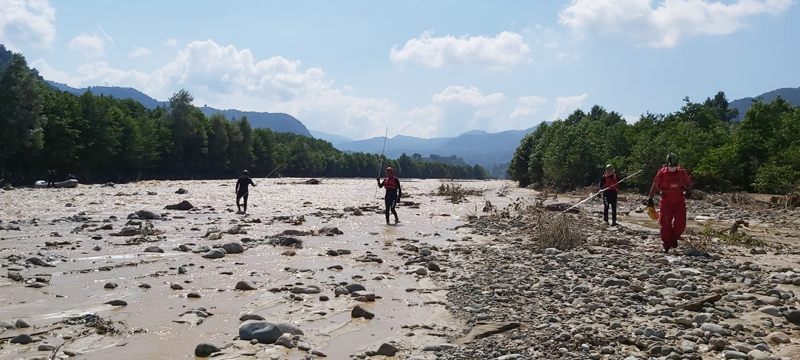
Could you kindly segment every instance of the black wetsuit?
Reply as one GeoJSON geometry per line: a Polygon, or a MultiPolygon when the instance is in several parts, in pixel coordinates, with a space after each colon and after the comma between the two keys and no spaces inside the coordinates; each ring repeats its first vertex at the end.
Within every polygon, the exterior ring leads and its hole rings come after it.
{"type": "Polygon", "coordinates": [[[615,173],[609,175],[605,175],[600,179],[599,184],[600,190],[607,189],[602,193],[604,207],[603,218],[606,223],[608,223],[608,216],[609,208],[611,208],[612,216],[612,225],[617,225],[617,206],[618,184],[620,180],[619,176],[615,173]]]}
{"type": "Polygon", "coordinates": [[[385,201],[385,215],[386,223],[389,224],[390,220],[389,214],[390,212],[394,215],[395,223],[399,223],[398,215],[395,208],[397,203],[402,195],[402,191],[399,180],[395,177],[388,177],[382,182],[378,178],[378,186],[386,188],[385,201]]]}
{"type": "Polygon", "coordinates": [[[50,188],[55,187],[56,175],[55,171],[51,170],[48,173],[46,180],[47,180],[47,187],[50,188]]]}
{"type": "Polygon", "coordinates": [[[243,175],[237,180],[236,189],[236,200],[237,208],[241,213],[240,199],[243,199],[244,212],[248,211],[247,210],[247,206],[249,191],[249,185],[255,186],[252,180],[249,176],[243,175]]]}

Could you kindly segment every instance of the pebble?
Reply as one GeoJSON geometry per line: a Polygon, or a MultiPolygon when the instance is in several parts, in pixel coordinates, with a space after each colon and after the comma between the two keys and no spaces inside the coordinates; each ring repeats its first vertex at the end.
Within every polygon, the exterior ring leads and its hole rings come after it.
{"type": "Polygon", "coordinates": [[[217,249],[213,249],[202,255],[203,258],[213,259],[217,259],[225,257],[226,254],[224,250],[217,249]]]}
{"type": "Polygon", "coordinates": [[[399,351],[398,348],[391,344],[387,343],[383,343],[376,352],[376,355],[380,355],[384,356],[393,357],[399,351]]]}
{"type": "Polygon", "coordinates": [[[33,338],[30,335],[26,334],[21,334],[16,336],[10,340],[10,343],[15,344],[20,344],[25,345],[34,342],[33,338]]]}
{"type": "Polygon", "coordinates": [[[249,281],[238,281],[235,287],[236,290],[241,290],[245,291],[252,290],[256,290],[257,288],[256,286],[249,281]]]}
{"type": "Polygon", "coordinates": [[[25,320],[19,319],[15,322],[14,326],[18,329],[29,328],[30,328],[30,326],[25,320]]]}
{"type": "Polygon", "coordinates": [[[786,334],[786,333],[778,331],[769,334],[765,337],[765,341],[769,343],[778,344],[786,344],[791,342],[790,336],[786,334]]]}
{"type": "Polygon", "coordinates": [[[353,318],[361,318],[370,319],[374,318],[374,314],[368,311],[359,305],[356,305],[351,312],[352,319],[353,318]]]}

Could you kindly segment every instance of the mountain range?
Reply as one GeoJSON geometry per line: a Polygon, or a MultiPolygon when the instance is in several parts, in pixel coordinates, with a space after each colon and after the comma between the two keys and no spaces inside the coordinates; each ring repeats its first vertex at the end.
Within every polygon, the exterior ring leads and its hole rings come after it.
{"type": "MultiPolygon", "coordinates": [[[[276,113],[245,111],[233,109],[221,110],[206,106],[198,107],[206,117],[217,113],[221,113],[228,119],[239,119],[246,116],[252,127],[257,128],[268,128],[277,132],[287,132],[312,137],[311,132],[306,128],[304,124],[289,114],[281,113],[276,113]]],[[[68,92],[79,96],[90,90],[93,94],[117,98],[118,99],[131,99],[140,103],[148,109],[153,109],[160,106],[167,106],[169,102],[163,101],[159,101],[133,88],[119,87],[95,86],[84,88],[74,88],[64,84],[48,81],[49,85],[59,90],[68,92]]]]}
{"type": "Polygon", "coordinates": [[[742,120],[755,99],[769,103],[780,97],[787,101],[789,103],[796,106],[800,106],[800,87],[797,88],[783,88],[767,92],[755,97],[756,98],[749,97],[735,100],[729,103],[729,107],[737,109],[739,113],[736,119],[738,121],[742,120]]]}
{"type": "MultiPolygon", "coordinates": [[[[453,137],[421,138],[401,135],[386,139],[378,137],[360,140],[355,140],[342,136],[316,131],[311,131],[301,122],[289,114],[245,111],[232,109],[224,110],[204,106],[199,108],[206,116],[221,112],[228,119],[247,117],[254,128],[267,128],[280,132],[289,132],[328,141],[335,147],[343,151],[373,153],[379,154],[383,151],[388,158],[396,158],[404,153],[408,155],[419,154],[423,156],[437,155],[446,157],[454,155],[462,159],[468,164],[478,164],[490,169],[498,169],[494,175],[503,177],[503,166],[509,162],[523,137],[535,130],[536,126],[522,130],[512,130],[495,133],[490,133],[478,130],[472,131],[453,137]]],[[[132,99],[151,109],[160,106],[166,106],[167,102],[159,101],[133,88],[97,86],[79,89],[53,82],[48,82],[52,87],[78,95],[90,91],[99,95],[110,96],[121,99],[132,99]]],[[[779,96],[794,105],[800,106],[800,88],[782,88],[762,94],[753,98],[745,98],[732,101],[729,106],[740,111],[737,120],[741,120],[755,99],[767,102],[771,102],[779,96]]]]}

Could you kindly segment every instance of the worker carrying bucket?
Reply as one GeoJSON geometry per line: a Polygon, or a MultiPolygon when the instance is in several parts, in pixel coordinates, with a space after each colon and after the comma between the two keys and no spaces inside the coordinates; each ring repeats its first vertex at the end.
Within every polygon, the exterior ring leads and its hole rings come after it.
{"type": "Polygon", "coordinates": [[[648,214],[651,218],[659,220],[661,238],[664,252],[668,253],[670,249],[678,247],[678,241],[686,228],[686,207],[685,198],[690,196],[692,187],[691,179],[686,170],[679,166],[676,153],[669,153],[666,158],[667,163],[659,169],[653,181],[647,202],[648,214]],[[653,196],[661,194],[659,213],[655,213],[653,196]]]}

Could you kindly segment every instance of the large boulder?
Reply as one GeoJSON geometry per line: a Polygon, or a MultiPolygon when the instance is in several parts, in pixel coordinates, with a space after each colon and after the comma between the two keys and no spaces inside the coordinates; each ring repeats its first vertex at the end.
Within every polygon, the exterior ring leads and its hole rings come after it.
{"type": "Polygon", "coordinates": [[[239,338],[242,340],[256,340],[260,343],[267,344],[273,344],[283,333],[277,325],[264,321],[248,320],[239,327],[239,338]]]}

